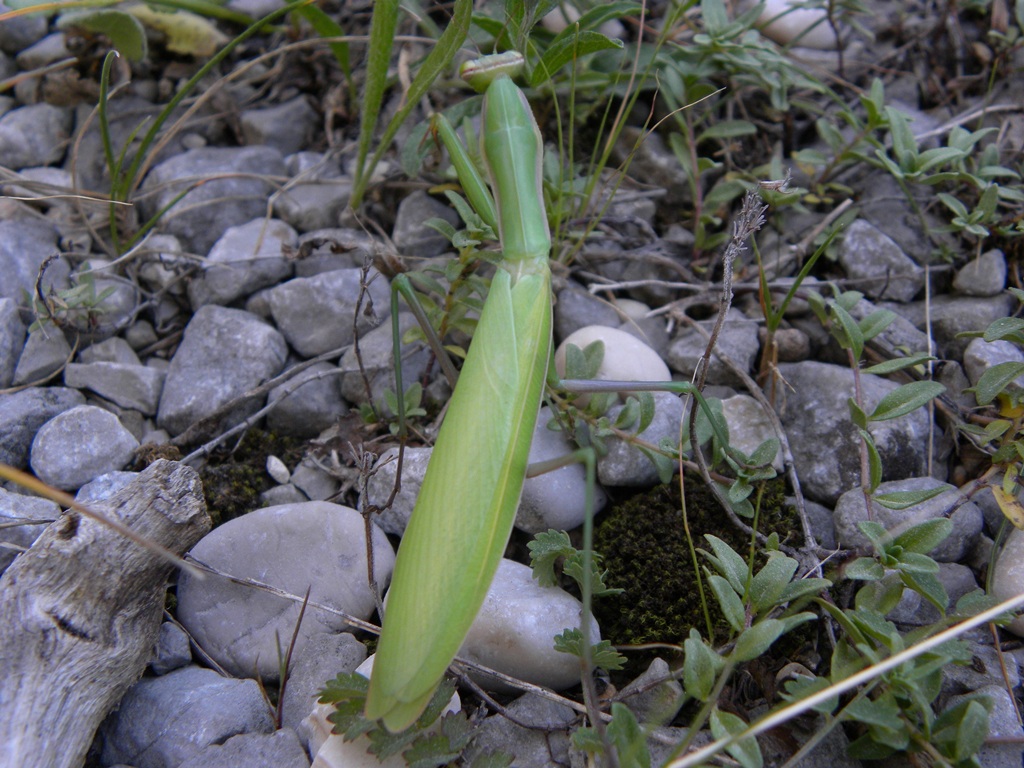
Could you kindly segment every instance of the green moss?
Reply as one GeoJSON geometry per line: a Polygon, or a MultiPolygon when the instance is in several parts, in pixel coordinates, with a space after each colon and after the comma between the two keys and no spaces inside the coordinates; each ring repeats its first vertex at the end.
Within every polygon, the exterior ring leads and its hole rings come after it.
{"type": "Polygon", "coordinates": [[[214,455],[200,473],[209,514],[215,526],[258,508],[260,504],[260,494],[275,484],[266,471],[267,457],[271,455],[279,456],[289,468],[293,468],[301,459],[302,451],[299,441],[260,430],[249,430],[234,450],[214,455]]]}
{"type": "MultiPolygon", "coordinates": [[[[622,594],[595,600],[594,609],[604,637],[616,645],[655,643],[680,644],[687,636],[691,627],[696,627],[706,637],[707,631],[692,559],[686,538],[677,482],[635,495],[616,505],[603,516],[595,534],[595,548],[604,558],[603,565],[608,571],[608,586],[624,589],[622,594]]],[[[709,549],[703,534],[710,533],[725,541],[745,558],[751,541],[728,521],[717,502],[699,478],[688,478],[686,484],[688,520],[696,549],[709,549]]],[[[782,540],[794,545],[799,543],[791,540],[800,527],[794,511],[783,506],[784,484],[780,479],[768,484],[762,497],[759,530],[765,533],[777,532],[782,540]]],[[[705,586],[717,643],[727,639],[727,627],[710,592],[705,586]]],[[[702,567],[707,562],[698,554],[702,567]]]]}

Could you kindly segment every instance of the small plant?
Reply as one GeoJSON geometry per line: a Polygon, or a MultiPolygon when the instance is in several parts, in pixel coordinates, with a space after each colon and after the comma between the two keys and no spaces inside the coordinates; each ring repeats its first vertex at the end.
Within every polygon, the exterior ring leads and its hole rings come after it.
{"type": "MultiPolygon", "coordinates": [[[[51,324],[61,330],[66,328],[84,330],[88,330],[98,325],[99,317],[106,311],[102,304],[115,290],[114,286],[107,287],[97,294],[93,272],[89,269],[84,269],[76,278],[76,284],[68,288],[43,294],[39,288],[36,295],[24,294],[25,303],[31,306],[36,318],[29,329],[30,333],[51,324]]],[[[46,269],[44,264],[41,271],[46,269]]]]}

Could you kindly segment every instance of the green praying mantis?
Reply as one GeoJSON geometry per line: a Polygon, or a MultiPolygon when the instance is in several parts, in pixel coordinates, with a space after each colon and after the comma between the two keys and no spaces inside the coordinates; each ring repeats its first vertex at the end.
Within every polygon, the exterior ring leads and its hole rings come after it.
{"type": "MultiPolygon", "coordinates": [[[[392,733],[409,728],[423,712],[463,642],[485,598],[510,536],[527,471],[529,452],[551,356],[551,277],[548,263],[551,240],[543,198],[541,168],[543,146],[540,132],[525,96],[511,78],[525,64],[522,55],[514,52],[485,57],[464,65],[460,74],[474,87],[485,90],[481,134],[482,153],[494,197],[443,115],[434,122],[468,197],[482,220],[499,234],[502,254],[430,461],[414,510],[398,551],[365,709],[366,718],[382,721],[392,733]]],[[[599,382],[563,381],[562,385],[575,391],[630,391],[660,389],[691,394],[711,419],[711,428],[724,446],[729,438],[696,387],[686,382],[599,382]]]]}
{"type": "Polygon", "coordinates": [[[381,720],[391,732],[406,729],[422,713],[463,641],[484,600],[511,533],[527,468],[528,454],[551,354],[550,236],[541,187],[542,140],[526,97],[510,78],[524,64],[521,54],[489,56],[463,66],[461,75],[475,87],[485,87],[481,150],[491,177],[494,200],[446,121],[439,121],[439,132],[453,159],[468,197],[482,218],[499,233],[504,258],[496,272],[434,450],[414,511],[401,543],[388,596],[388,604],[366,702],[366,717],[381,720]],[[472,485],[466,485],[466,473],[472,473],[472,485]]]}

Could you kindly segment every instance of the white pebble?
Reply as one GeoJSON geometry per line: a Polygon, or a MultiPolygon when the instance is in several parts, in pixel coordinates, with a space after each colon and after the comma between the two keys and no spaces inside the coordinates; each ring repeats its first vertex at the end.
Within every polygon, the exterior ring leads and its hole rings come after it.
{"type": "MultiPolygon", "coordinates": [[[[671,375],[668,367],[655,350],[632,335],[619,329],[595,325],[582,328],[569,335],[559,346],[555,354],[555,365],[559,376],[565,378],[566,347],[571,344],[583,349],[595,341],[603,341],[605,348],[604,358],[595,378],[599,380],[650,381],[671,381],[671,375]]],[[[585,405],[588,400],[585,396],[578,399],[579,404],[585,405]]]]}
{"type": "Polygon", "coordinates": [[[272,455],[268,455],[266,463],[266,469],[271,478],[280,485],[287,484],[290,480],[290,473],[287,467],[281,459],[272,455]]]}

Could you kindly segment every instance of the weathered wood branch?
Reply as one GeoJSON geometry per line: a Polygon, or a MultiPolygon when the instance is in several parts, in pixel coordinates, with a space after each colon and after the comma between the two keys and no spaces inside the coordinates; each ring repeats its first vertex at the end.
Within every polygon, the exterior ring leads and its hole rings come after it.
{"type": "MultiPolygon", "coordinates": [[[[49,526],[28,551],[20,555],[0,579],[0,765],[27,768],[77,768],[82,765],[99,724],[128,688],[140,678],[155,646],[171,564],[103,525],[71,511],[49,526]]],[[[92,507],[143,536],[181,555],[211,529],[197,472],[180,463],[161,460],[151,465],[124,489],[92,507]]]]}

